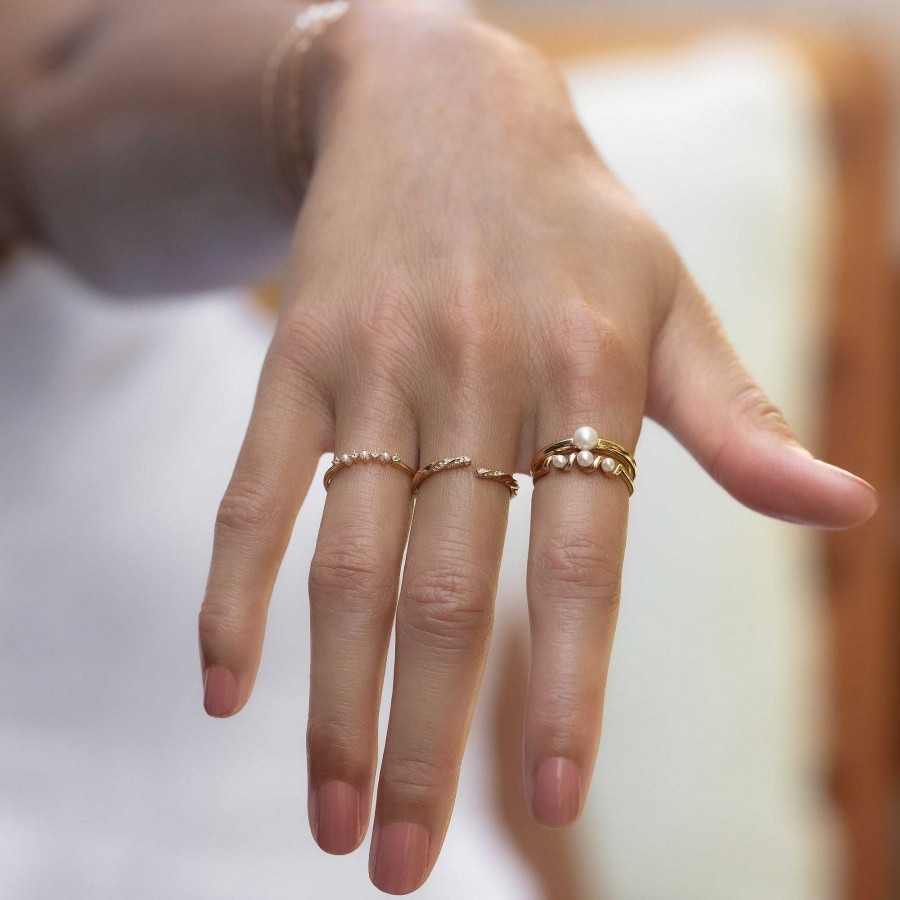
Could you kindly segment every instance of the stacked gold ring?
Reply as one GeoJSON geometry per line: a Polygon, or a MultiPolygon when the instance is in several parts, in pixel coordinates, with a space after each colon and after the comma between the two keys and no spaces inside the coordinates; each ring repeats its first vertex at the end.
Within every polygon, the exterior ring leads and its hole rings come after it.
{"type": "Polygon", "coordinates": [[[387,452],[365,450],[353,451],[335,456],[324,476],[324,486],[327,491],[334,476],[337,472],[359,463],[380,463],[400,470],[412,478],[415,474],[414,470],[400,459],[398,455],[387,452]]]}
{"type": "Polygon", "coordinates": [[[579,426],[571,439],[550,444],[537,453],[531,463],[530,474],[534,483],[554,469],[566,472],[576,467],[588,473],[599,472],[610,478],[621,478],[626,484],[629,494],[633,494],[636,475],[636,461],[622,446],[615,442],[600,438],[596,430],[590,426],[579,426]]]}
{"type": "MultiPolygon", "coordinates": [[[[422,483],[430,476],[442,471],[459,468],[470,467],[472,463],[471,457],[462,456],[453,458],[447,458],[431,463],[417,471],[413,476],[412,487],[413,494],[417,493],[422,483]]],[[[497,470],[477,467],[474,473],[476,477],[488,480],[492,480],[502,484],[508,488],[512,497],[516,496],[519,486],[517,481],[512,475],[497,470]]]]}

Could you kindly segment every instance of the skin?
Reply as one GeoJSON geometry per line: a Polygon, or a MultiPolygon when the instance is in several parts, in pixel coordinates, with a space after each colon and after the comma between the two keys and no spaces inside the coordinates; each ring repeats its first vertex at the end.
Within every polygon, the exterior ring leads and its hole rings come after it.
{"type": "MultiPolygon", "coordinates": [[[[720,484],[746,506],[782,519],[825,528],[848,528],[869,518],[878,502],[872,486],[806,452],[737,358],[714,315],[667,239],[608,170],[578,124],[559,76],[538,54],[499,31],[390,4],[359,3],[317,41],[304,69],[301,112],[313,167],[298,215],[281,204],[260,134],[259,87],[266,58],[297,13],[294,5],[194,2],[14,5],[2,16],[31,35],[14,59],[2,52],[2,212],[28,236],[49,245],[89,280],[117,291],[197,287],[253,278],[278,262],[288,266],[275,336],[263,369],[247,435],[216,518],[214,552],[199,624],[206,710],[217,717],[236,714],[250,697],[260,658],[268,602],[296,515],[323,453],[367,447],[393,451],[414,466],[463,452],[481,465],[526,473],[534,451],[588,423],[633,451],[645,414],[669,429],[720,484]]],[[[369,464],[338,473],[329,491],[309,579],[312,654],[308,741],[310,825],[323,850],[348,853],[363,841],[376,790],[377,716],[389,637],[396,628],[396,660],[389,726],[375,802],[370,872],[377,887],[404,894],[423,884],[437,859],[452,811],[458,774],[491,635],[492,611],[510,498],[506,489],[463,470],[443,472],[424,483],[413,511],[407,475],[369,464]]],[[[597,753],[606,677],[619,600],[629,498],[620,480],[553,472],[535,487],[527,595],[532,635],[524,746],[526,793],[539,822],[565,826],[580,814],[597,753]]]]}

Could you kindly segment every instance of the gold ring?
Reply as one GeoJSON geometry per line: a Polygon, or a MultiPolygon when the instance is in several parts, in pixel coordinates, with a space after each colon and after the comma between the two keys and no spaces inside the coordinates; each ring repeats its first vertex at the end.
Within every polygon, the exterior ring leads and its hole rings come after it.
{"type": "Polygon", "coordinates": [[[353,451],[335,456],[324,476],[324,486],[327,491],[334,476],[338,471],[348,468],[358,463],[374,462],[384,464],[400,470],[411,477],[415,474],[413,469],[402,461],[398,455],[385,452],[364,449],[360,451],[353,451]]]}
{"type": "Polygon", "coordinates": [[[586,472],[601,472],[609,478],[620,477],[626,484],[630,496],[633,492],[636,475],[636,461],[619,443],[600,438],[596,430],[590,426],[579,426],[571,439],[548,445],[537,453],[531,463],[530,474],[535,483],[553,468],[566,472],[576,466],[586,472]]]}
{"type": "MultiPolygon", "coordinates": [[[[413,476],[412,487],[413,494],[417,493],[422,483],[432,475],[445,470],[469,467],[472,462],[471,458],[464,456],[453,458],[447,458],[431,463],[417,471],[413,476]]],[[[512,497],[516,496],[519,486],[517,481],[512,475],[493,469],[477,467],[474,473],[476,477],[488,480],[492,480],[502,484],[508,488],[512,497]]]]}

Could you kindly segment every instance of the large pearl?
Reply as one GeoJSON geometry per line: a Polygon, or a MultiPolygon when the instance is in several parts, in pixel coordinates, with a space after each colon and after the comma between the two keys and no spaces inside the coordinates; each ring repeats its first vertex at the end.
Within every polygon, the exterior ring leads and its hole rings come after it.
{"type": "Polygon", "coordinates": [[[617,461],[611,457],[604,457],[601,462],[600,467],[605,474],[613,474],[617,466],[617,461]]]}
{"type": "Polygon", "coordinates": [[[583,468],[588,468],[593,465],[594,455],[590,450],[582,450],[577,453],[576,461],[579,466],[583,468]]]}
{"type": "Polygon", "coordinates": [[[589,426],[581,426],[574,432],[573,443],[579,450],[587,451],[595,448],[598,440],[598,434],[596,430],[589,426]]]}
{"type": "Polygon", "coordinates": [[[551,457],[550,461],[551,465],[558,469],[562,469],[566,467],[568,461],[566,456],[561,454],[556,454],[551,457]]]}

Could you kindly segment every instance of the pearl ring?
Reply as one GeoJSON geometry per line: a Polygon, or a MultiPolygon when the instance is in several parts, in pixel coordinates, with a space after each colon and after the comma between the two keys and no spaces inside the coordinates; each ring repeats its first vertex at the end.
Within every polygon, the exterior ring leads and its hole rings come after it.
{"type": "Polygon", "coordinates": [[[396,468],[411,477],[415,474],[414,470],[401,460],[400,456],[384,451],[377,451],[365,449],[359,451],[355,450],[335,456],[324,476],[324,486],[327,491],[335,474],[341,470],[360,463],[378,463],[396,468]]]}
{"type": "Polygon", "coordinates": [[[572,438],[549,445],[538,452],[531,463],[530,474],[535,483],[553,468],[562,471],[568,471],[575,467],[589,473],[598,471],[610,478],[620,477],[626,484],[630,496],[633,492],[636,475],[636,461],[620,444],[599,437],[598,433],[592,426],[582,425],[576,429],[572,438]]]}

